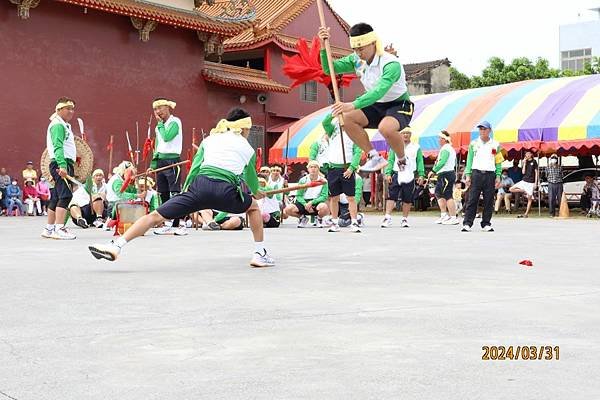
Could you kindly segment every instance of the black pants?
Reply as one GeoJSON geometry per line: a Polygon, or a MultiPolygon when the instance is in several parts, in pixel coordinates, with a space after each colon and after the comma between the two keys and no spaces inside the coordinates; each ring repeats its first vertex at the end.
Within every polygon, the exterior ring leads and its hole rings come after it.
{"type": "Polygon", "coordinates": [[[550,214],[554,216],[556,211],[556,204],[560,205],[563,189],[563,183],[548,183],[548,196],[549,210],[550,214]]]}
{"type": "Polygon", "coordinates": [[[496,176],[494,171],[486,171],[472,170],[471,183],[465,208],[465,213],[463,221],[463,225],[472,226],[477,212],[479,198],[481,193],[483,193],[483,202],[484,208],[482,216],[481,226],[482,228],[488,225],[491,225],[491,221],[494,205],[495,183],[496,176]]]}

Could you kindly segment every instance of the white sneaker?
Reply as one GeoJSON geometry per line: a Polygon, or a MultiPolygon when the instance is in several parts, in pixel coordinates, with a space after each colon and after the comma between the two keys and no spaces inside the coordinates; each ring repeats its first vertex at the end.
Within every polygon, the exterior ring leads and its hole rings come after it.
{"type": "Polygon", "coordinates": [[[487,225],[481,229],[485,232],[494,232],[494,228],[491,225],[487,225]]]}
{"type": "Polygon", "coordinates": [[[54,231],[52,239],[53,238],[59,240],[72,240],[76,239],[76,235],[73,234],[63,227],[63,228],[54,231]]]}
{"type": "Polygon", "coordinates": [[[458,225],[459,223],[459,221],[457,217],[455,216],[453,216],[443,220],[441,223],[443,225],[458,225]]]}
{"type": "Polygon", "coordinates": [[[338,224],[333,224],[329,227],[328,232],[340,232],[340,228],[338,224]]]}
{"type": "Polygon", "coordinates": [[[43,213],[43,216],[47,216],[48,214],[45,210],[43,213]]]}
{"type": "Polygon", "coordinates": [[[391,227],[392,225],[392,219],[390,218],[384,217],[384,218],[380,226],[383,228],[391,227]]]}
{"type": "Polygon", "coordinates": [[[358,213],[357,217],[357,221],[360,228],[364,227],[364,214],[362,213],[358,213]]]}
{"type": "Polygon", "coordinates": [[[170,228],[174,230],[174,235],[179,236],[183,236],[188,235],[185,225],[179,225],[181,226],[174,228],[170,228]]]}
{"type": "Polygon", "coordinates": [[[441,224],[446,220],[450,218],[447,214],[442,216],[440,216],[436,221],[435,219],[435,224],[441,224]]]}
{"type": "Polygon", "coordinates": [[[44,228],[42,234],[41,232],[41,237],[51,239],[55,238],[54,237],[54,230],[49,230],[46,228],[44,228]]]}
{"type": "Polygon", "coordinates": [[[315,225],[315,227],[319,228],[323,228],[323,219],[321,218],[317,218],[315,225]]]}
{"type": "Polygon", "coordinates": [[[358,169],[362,172],[375,172],[380,170],[387,165],[387,160],[380,156],[381,155],[377,155],[367,159],[366,163],[358,169]]]}
{"type": "Polygon", "coordinates": [[[471,227],[467,225],[463,225],[461,231],[462,232],[469,232],[473,229],[471,227]]]}
{"type": "Polygon", "coordinates": [[[273,258],[269,256],[265,249],[265,254],[263,255],[257,252],[254,253],[250,263],[251,268],[252,267],[258,268],[267,267],[271,267],[275,265],[275,262],[273,258]]]}
{"type": "Polygon", "coordinates": [[[298,228],[305,228],[309,225],[308,224],[309,221],[307,216],[301,216],[299,219],[298,228]]]}
{"type": "Polygon", "coordinates": [[[408,223],[407,219],[403,218],[401,222],[401,227],[404,228],[408,228],[411,226],[408,223]]]}
{"type": "Polygon", "coordinates": [[[87,247],[96,259],[105,259],[109,261],[115,261],[119,254],[120,254],[121,248],[115,245],[113,240],[109,244],[95,244],[87,247]]]}
{"type": "Polygon", "coordinates": [[[159,228],[158,228],[153,231],[154,234],[157,235],[174,235],[175,233],[175,232],[174,228],[166,226],[163,227],[159,228]]]}
{"type": "Polygon", "coordinates": [[[358,223],[352,223],[350,226],[350,231],[354,233],[359,233],[361,232],[360,225],[359,227],[358,223]]]}
{"type": "Polygon", "coordinates": [[[322,221],[322,225],[325,227],[329,227],[333,225],[333,222],[331,216],[327,215],[328,216],[323,217],[322,221]]]}

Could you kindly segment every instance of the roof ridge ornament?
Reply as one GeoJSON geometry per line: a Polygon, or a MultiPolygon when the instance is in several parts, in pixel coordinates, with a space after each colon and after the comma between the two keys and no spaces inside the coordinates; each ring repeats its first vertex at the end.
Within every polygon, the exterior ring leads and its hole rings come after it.
{"type": "Polygon", "coordinates": [[[10,2],[16,5],[17,5],[18,15],[21,19],[28,19],[30,15],[30,9],[32,9],[38,6],[40,2],[40,0],[10,0],[10,2]]]}
{"type": "Polygon", "coordinates": [[[150,32],[154,31],[158,25],[158,22],[153,20],[140,18],[136,17],[131,17],[131,21],[134,28],[138,30],[139,34],[139,37],[142,42],[148,42],[149,40],[150,32]]]}
{"type": "Polygon", "coordinates": [[[240,22],[253,20],[256,16],[256,9],[250,0],[194,0],[194,7],[197,12],[215,20],[222,22],[240,22]],[[221,7],[217,15],[209,15],[199,10],[205,4],[209,6],[221,7]]]}

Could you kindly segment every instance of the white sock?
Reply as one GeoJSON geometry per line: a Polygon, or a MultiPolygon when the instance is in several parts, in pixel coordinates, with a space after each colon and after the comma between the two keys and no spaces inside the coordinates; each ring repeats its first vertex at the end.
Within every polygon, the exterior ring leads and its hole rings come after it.
{"type": "Polygon", "coordinates": [[[266,255],[266,249],[264,246],[264,242],[262,241],[260,242],[254,242],[255,246],[255,252],[261,255],[261,256],[266,255]]]}
{"type": "Polygon", "coordinates": [[[338,218],[332,218],[332,223],[336,225],[338,224],[338,218]]]}
{"type": "Polygon", "coordinates": [[[122,236],[120,237],[114,241],[114,243],[117,247],[121,248],[125,246],[127,244],[127,240],[122,236]]]}
{"type": "Polygon", "coordinates": [[[446,212],[442,212],[441,215],[441,217],[443,217],[447,216],[447,213],[446,212]]]}
{"type": "Polygon", "coordinates": [[[353,224],[358,224],[358,223],[357,219],[352,219],[351,222],[353,224]]]}
{"type": "Polygon", "coordinates": [[[55,230],[57,230],[57,231],[63,228],[64,226],[64,224],[55,224],[55,230]]]}
{"type": "Polygon", "coordinates": [[[385,214],[384,218],[387,219],[391,219],[391,214],[385,214]]]}
{"type": "Polygon", "coordinates": [[[46,226],[46,230],[51,231],[53,231],[55,229],[55,225],[53,224],[47,224],[46,226]]]}
{"type": "Polygon", "coordinates": [[[369,151],[368,154],[369,157],[375,157],[379,155],[380,154],[376,151],[378,150],[373,149],[369,151]]]}

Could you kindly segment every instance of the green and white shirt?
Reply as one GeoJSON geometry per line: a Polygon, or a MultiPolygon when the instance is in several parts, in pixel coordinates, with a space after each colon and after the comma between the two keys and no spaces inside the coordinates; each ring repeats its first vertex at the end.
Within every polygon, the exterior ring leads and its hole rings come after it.
{"type": "MultiPolygon", "coordinates": [[[[345,168],[342,150],[342,136],[340,132],[339,124],[334,123],[332,115],[328,114],[323,121],[322,125],[326,133],[330,138],[327,150],[327,156],[328,166],[331,168],[345,168]]],[[[345,151],[346,163],[350,163],[349,168],[354,171],[358,170],[359,165],[362,154],[362,150],[350,139],[348,135],[343,135],[343,145],[345,151]]]]}
{"type": "Polygon", "coordinates": [[[465,170],[465,176],[470,176],[473,169],[481,171],[495,171],[496,177],[500,177],[504,158],[501,152],[501,147],[499,143],[490,138],[487,142],[483,142],[480,137],[470,142],[465,170]]]}
{"type": "Polygon", "coordinates": [[[456,166],[456,153],[453,147],[449,143],[445,143],[441,148],[439,153],[435,164],[433,168],[433,172],[437,174],[450,171],[454,171],[456,166]]]}
{"type": "Polygon", "coordinates": [[[385,174],[391,177],[394,173],[398,173],[397,180],[398,178],[398,183],[409,183],[414,180],[415,170],[420,178],[425,176],[424,159],[423,154],[419,145],[412,142],[405,146],[405,150],[406,164],[404,170],[400,172],[398,164],[396,161],[396,153],[390,149],[388,156],[388,163],[385,169],[385,174]]]}
{"type": "MultiPolygon", "coordinates": [[[[279,213],[281,209],[280,210],[280,205],[283,200],[283,193],[279,193],[274,195],[266,196],[258,200],[258,204],[261,212],[271,214],[279,213]]],[[[279,189],[281,187],[267,185],[260,190],[267,191],[279,189]]]]}
{"type": "Polygon", "coordinates": [[[120,191],[122,186],[124,182],[124,178],[118,174],[114,174],[109,180],[107,184],[106,198],[109,203],[113,203],[117,201],[121,201],[134,200],[137,198],[137,191],[133,185],[129,185],[125,191],[121,193],[120,191]]]}
{"type": "Polygon", "coordinates": [[[76,148],[74,136],[70,124],[66,123],[60,116],[56,115],[51,121],[47,130],[47,151],[50,158],[56,161],[59,167],[66,169],[68,164],[74,164],[76,157],[76,148]]]}
{"type": "Polygon", "coordinates": [[[328,163],[327,155],[328,151],[329,143],[325,138],[326,137],[321,137],[321,138],[313,142],[310,147],[309,156],[309,162],[314,160],[318,162],[321,167],[326,166],[328,163]]]}
{"type": "MultiPolygon", "coordinates": [[[[323,184],[325,185],[312,187],[305,189],[301,189],[297,190],[296,197],[296,201],[301,204],[304,205],[309,202],[312,202],[312,205],[315,206],[326,201],[328,198],[328,187],[327,183],[323,184]]],[[[298,184],[301,185],[307,184],[312,181],[309,174],[299,179],[298,184]]],[[[318,176],[316,180],[320,180],[318,176]]]]}
{"type": "Polygon", "coordinates": [[[160,121],[155,128],[156,138],[153,158],[151,164],[151,168],[156,168],[157,160],[168,159],[172,159],[180,157],[182,151],[183,141],[183,133],[181,120],[173,115],[171,115],[164,123],[160,121]]]}

